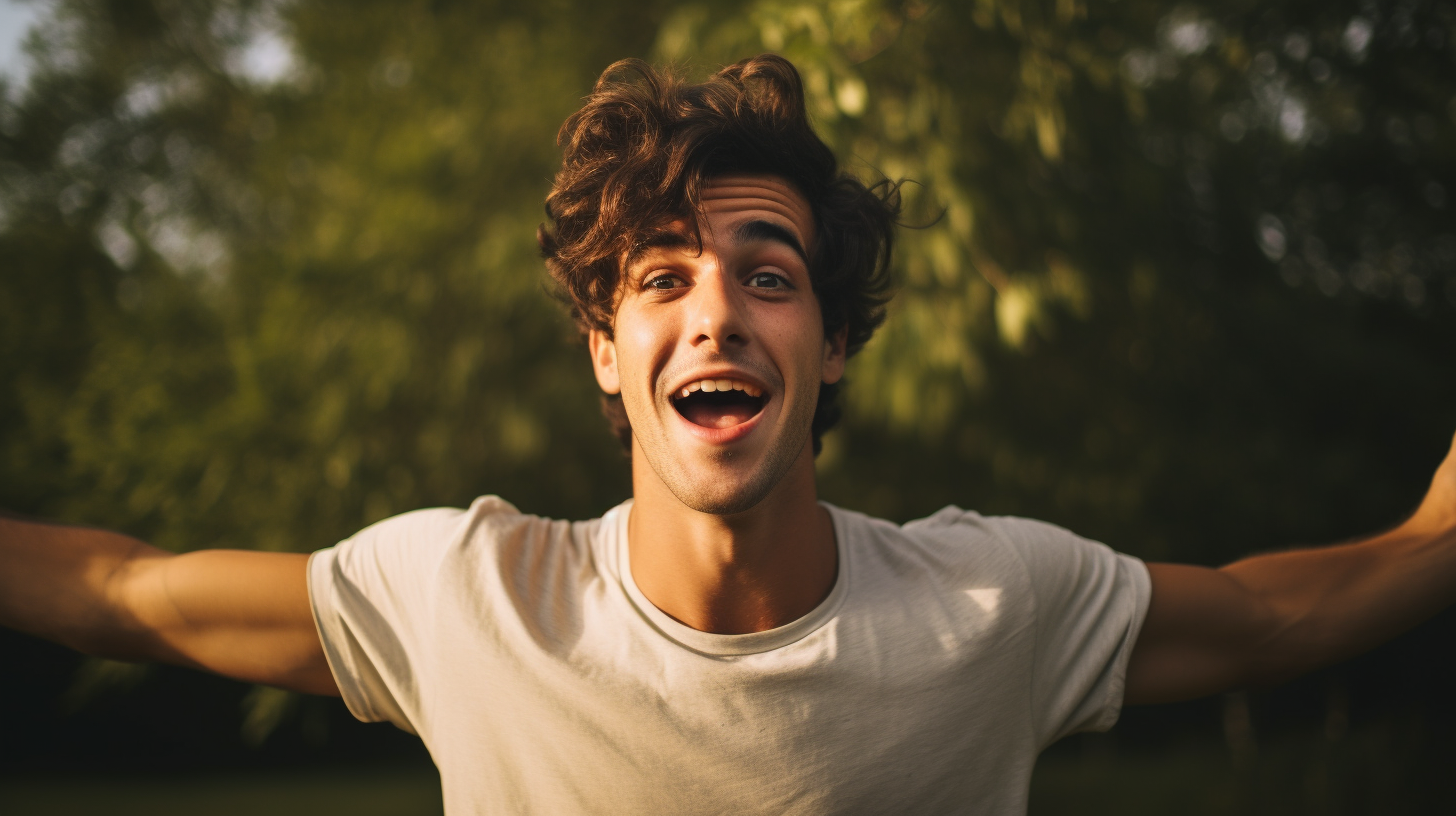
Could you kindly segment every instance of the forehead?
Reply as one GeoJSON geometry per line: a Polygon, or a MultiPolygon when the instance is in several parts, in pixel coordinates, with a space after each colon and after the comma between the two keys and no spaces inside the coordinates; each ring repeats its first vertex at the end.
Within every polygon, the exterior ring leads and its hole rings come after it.
{"type": "Polygon", "coordinates": [[[713,178],[705,181],[701,193],[702,208],[710,229],[717,223],[726,226],[753,219],[772,221],[791,228],[805,248],[810,248],[814,237],[812,208],[804,197],[793,185],[781,178],[769,175],[732,175],[713,178]]]}

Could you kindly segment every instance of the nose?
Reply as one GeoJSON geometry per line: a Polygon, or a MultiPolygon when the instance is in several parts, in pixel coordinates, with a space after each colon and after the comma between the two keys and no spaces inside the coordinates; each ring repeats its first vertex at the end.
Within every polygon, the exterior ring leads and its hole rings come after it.
{"type": "Polygon", "coordinates": [[[747,329],[741,293],[732,274],[714,259],[700,274],[694,285],[692,311],[688,324],[694,346],[718,352],[726,352],[731,348],[747,345],[747,329]]]}

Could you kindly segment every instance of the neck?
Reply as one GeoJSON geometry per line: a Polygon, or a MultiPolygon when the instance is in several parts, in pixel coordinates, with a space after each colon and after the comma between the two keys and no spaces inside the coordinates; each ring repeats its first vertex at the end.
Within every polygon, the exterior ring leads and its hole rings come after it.
{"type": "Polygon", "coordinates": [[[812,611],[831,591],[839,565],[831,517],[817,502],[812,453],[806,448],[782,480],[757,506],[733,515],[704,514],[685,505],[659,480],[639,450],[633,453],[634,506],[628,523],[631,575],[644,596],[663,612],[693,629],[720,634],[740,634],[762,631],[784,625],[812,611]]]}

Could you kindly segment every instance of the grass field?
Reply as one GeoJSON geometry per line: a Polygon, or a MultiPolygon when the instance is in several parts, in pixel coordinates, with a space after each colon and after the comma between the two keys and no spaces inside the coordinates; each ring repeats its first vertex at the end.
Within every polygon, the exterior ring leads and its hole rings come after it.
{"type": "MultiPolygon", "coordinates": [[[[1456,767],[1449,752],[1421,737],[1396,729],[1370,729],[1348,734],[1337,740],[1273,739],[1235,754],[1227,746],[1206,742],[1186,744],[1160,751],[1082,750],[1075,745],[1059,746],[1038,762],[1030,803],[1030,816],[1115,814],[1119,816],[1347,816],[1456,813],[1456,793],[1445,781],[1456,767]]],[[[4,816],[304,816],[439,816],[442,812],[438,776],[427,770],[372,772],[275,772],[177,777],[152,776],[0,778],[0,813],[4,816]]]]}
{"type": "Polygon", "coordinates": [[[0,779],[0,812],[8,816],[235,816],[332,816],[440,816],[442,809],[438,777],[431,773],[410,773],[217,776],[180,778],[0,779]]]}

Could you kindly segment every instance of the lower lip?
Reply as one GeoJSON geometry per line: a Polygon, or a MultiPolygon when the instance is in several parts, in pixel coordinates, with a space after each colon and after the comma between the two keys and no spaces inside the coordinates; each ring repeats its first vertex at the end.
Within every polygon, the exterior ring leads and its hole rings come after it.
{"type": "Polygon", "coordinates": [[[692,434],[705,442],[715,445],[724,445],[736,442],[752,432],[764,415],[769,404],[766,400],[759,412],[746,421],[727,428],[710,428],[691,422],[673,407],[673,413],[687,429],[692,434]]]}

